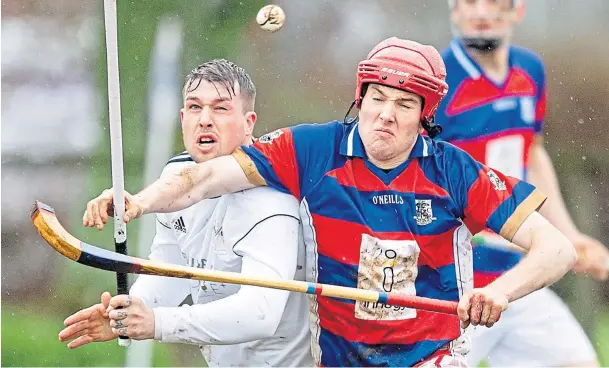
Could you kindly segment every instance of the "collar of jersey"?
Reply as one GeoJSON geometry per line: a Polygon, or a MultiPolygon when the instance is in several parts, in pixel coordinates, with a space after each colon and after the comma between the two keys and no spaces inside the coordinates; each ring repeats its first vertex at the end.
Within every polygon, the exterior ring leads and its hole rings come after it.
{"type": "Polygon", "coordinates": [[[471,58],[459,40],[455,38],[453,38],[449,46],[455,58],[459,64],[471,78],[477,80],[484,74],[483,71],[477,62],[471,58]]]}
{"type": "Polygon", "coordinates": [[[471,78],[476,80],[481,78],[483,75],[489,81],[499,88],[501,88],[508,79],[514,65],[512,47],[508,47],[508,65],[509,71],[504,81],[495,81],[490,78],[486,77],[484,72],[478,63],[469,55],[461,42],[454,37],[449,46],[458,63],[467,74],[471,78]]]}
{"type": "MultiPolygon", "coordinates": [[[[346,132],[342,139],[340,147],[340,154],[349,157],[356,157],[364,159],[367,157],[363,143],[359,134],[358,123],[354,123],[347,126],[346,132]]],[[[425,137],[419,134],[416,142],[410,154],[409,158],[418,158],[433,155],[434,151],[430,137],[425,137]]]]}

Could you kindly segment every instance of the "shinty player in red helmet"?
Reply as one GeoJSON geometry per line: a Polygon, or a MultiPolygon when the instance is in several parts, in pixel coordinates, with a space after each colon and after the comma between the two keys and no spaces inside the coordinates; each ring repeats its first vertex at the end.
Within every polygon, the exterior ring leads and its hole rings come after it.
{"type": "MultiPolygon", "coordinates": [[[[577,258],[572,244],[535,210],[545,201],[545,196],[529,184],[510,178],[479,163],[463,151],[449,144],[437,142],[422,134],[425,129],[434,132],[433,116],[438,104],[447,91],[444,65],[437,50],[411,41],[391,38],[379,43],[358,67],[355,105],[359,108],[358,117],[347,122],[334,121],[321,124],[302,124],[274,131],[263,136],[252,146],[239,148],[231,155],[192,165],[173,176],[165,176],[136,195],[126,194],[126,222],[147,213],[179,210],[206,198],[265,185],[293,195],[300,201],[300,216],[306,248],[308,281],[448,300],[459,301],[457,316],[388,305],[316,296],[310,297],[312,352],[318,366],[464,366],[468,344],[461,332],[468,324],[493,326],[510,302],[558,280],[572,267],[577,258]],[[484,288],[473,289],[471,234],[488,227],[527,250],[528,254],[517,266],[484,288]]],[[[101,225],[107,221],[107,211],[112,209],[112,195],[102,194],[90,202],[87,225],[101,225]]]]}

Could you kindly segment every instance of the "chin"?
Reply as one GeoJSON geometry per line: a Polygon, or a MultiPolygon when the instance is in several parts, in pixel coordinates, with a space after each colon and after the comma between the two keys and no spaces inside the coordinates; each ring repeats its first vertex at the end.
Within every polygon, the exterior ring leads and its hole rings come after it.
{"type": "Polygon", "coordinates": [[[370,146],[365,148],[368,154],[377,160],[381,160],[382,161],[390,159],[393,157],[395,151],[392,146],[383,141],[375,141],[370,144],[370,146]]]}

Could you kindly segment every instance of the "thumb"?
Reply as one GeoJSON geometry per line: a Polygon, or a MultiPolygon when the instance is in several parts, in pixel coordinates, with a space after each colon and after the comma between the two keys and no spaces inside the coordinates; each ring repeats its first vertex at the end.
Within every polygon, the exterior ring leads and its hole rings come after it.
{"type": "Polygon", "coordinates": [[[107,317],[108,312],[107,310],[109,306],[111,298],[111,294],[110,293],[106,291],[101,296],[101,303],[104,309],[104,316],[107,317]]]}
{"type": "Polygon", "coordinates": [[[107,308],[109,305],[111,297],[111,294],[107,291],[101,295],[101,302],[104,307],[107,308]]]}
{"type": "Polygon", "coordinates": [[[139,218],[142,212],[139,206],[132,204],[131,205],[125,212],[124,217],[123,219],[125,223],[128,223],[130,220],[139,218]]]}

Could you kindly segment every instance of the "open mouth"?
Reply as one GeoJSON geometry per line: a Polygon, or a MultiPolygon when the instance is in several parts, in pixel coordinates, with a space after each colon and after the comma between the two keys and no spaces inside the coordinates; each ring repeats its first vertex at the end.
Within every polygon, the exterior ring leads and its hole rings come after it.
{"type": "Polygon", "coordinates": [[[203,134],[198,137],[198,141],[197,142],[198,148],[204,151],[211,149],[213,146],[217,141],[214,135],[210,134],[203,134]]]}

